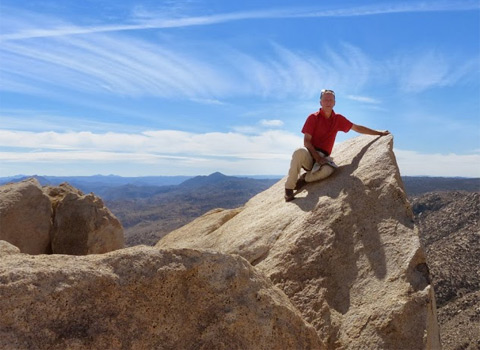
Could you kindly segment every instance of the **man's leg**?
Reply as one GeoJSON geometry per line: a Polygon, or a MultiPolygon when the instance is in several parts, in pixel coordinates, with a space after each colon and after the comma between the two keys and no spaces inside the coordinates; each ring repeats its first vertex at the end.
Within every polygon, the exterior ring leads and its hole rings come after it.
{"type": "Polygon", "coordinates": [[[310,154],[308,150],[304,148],[299,148],[293,153],[287,180],[285,184],[285,198],[287,202],[293,199],[293,189],[295,188],[298,178],[298,176],[302,168],[307,169],[311,169],[313,165],[313,159],[310,154]]]}
{"type": "Polygon", "coordinates": [[[307,172],[305,179],[306,182],[311,182],[318,181],[324,179],[328,177],[333,173],[335,169],[331,166],[327,164],[325,164],[317,171],[313,173],[311,172],[307,172]]]}

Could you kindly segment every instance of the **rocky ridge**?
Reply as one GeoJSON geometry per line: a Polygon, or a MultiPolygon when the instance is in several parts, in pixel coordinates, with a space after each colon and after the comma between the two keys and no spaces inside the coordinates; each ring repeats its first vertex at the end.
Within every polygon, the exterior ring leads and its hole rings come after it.
{"type": "Polygon", "coordinates": [[[440,349],[434,293],[430,281],[424,255],[413,220],[413,213],[407,200],[393,152],[393,138],[362,136],[337,145],[333,155],[340,168],[332,177],[318,183],[308,184],[292,203],[283,202],[283,180],[253,198],[242,208],[231,210],[215,210],[162,238],[156,246],[160,248],[200,248],[241,255],[271,279],[276,286],[283,290],[308,322],[312,324],[328,349],[377,349],[440,349]]]}

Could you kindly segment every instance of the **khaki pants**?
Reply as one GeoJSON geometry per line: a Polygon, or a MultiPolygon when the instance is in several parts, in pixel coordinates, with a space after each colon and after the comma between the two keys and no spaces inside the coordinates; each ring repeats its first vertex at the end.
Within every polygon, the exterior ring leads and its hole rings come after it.
{"type": "Polygon", "coordinates": [[[287,180],[285,184],[285,189],[294,189],[296,185],[297,180],[302,168],[308,171],[307,172],[305,178],[305,182],[312,182],[320,180],[325,178],[329,176],[333,173],[335,168],[331,166],[326,164],[321,167],[317,172],[311,173],[310,171],[314,164],[314,160],[306,148],[299,148],[293,153],[287,180]]]}

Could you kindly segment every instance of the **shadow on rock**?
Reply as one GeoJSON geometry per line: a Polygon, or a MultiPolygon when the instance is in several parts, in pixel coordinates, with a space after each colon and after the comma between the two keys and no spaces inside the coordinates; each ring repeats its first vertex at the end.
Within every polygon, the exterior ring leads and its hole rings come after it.
{"type": "Polygon", "coordinates": [[[350,164],[341,165],[332,176],[322,182],[308,184],[305,189],[309,192],[306,197],[297,199],[293,202],[305,211],[310,211],[312,215],[310,222],[321,228],[325,227],[325,223],[329,222],[329,229],[324,232],[328,236],[325,240],[328,252],[322,255],[329,257],[320,262],[326,275],[324,282],[326,289],[326,300],[330,307],[343,314],[347,313],[350,307],[350,290],[353,283],[358,277],[357,261],[361,253],[365,255],[376,278],[383,279],[386,275],[386,261],[385,254],[378,229],[374,229],[383,218],[376,215],[374,207],[369,204],[378,200],[378,193],[366,187],[361,179],[354,175],[354,171],[358,168],[360,161],[372,144],[379,139],[376,138],[364,146],[361,150],[352,160],[350,164]],[[324,202],[342,197],[341,208],[331,208],[324,202]],[[361,243],[361,248],[354,249],[358,243],[361,243]],[[331,273],[342,269],[343,273],[331,273]]]}

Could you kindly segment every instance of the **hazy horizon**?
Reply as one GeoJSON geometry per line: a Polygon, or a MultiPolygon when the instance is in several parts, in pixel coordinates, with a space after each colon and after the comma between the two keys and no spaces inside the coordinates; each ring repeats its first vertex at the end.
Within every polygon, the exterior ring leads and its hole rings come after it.
{"type": "MultiPolygon", "coordinates": [[[[33,174],[18,174],[7,176],[0,176],[0,179],[12,178],[35,177],[54,177],[58,178],[79,177],[109,177],[132,178],[137,178],[176,177],[186,177],[190,178],[198,176],[207,176],[211,175],[215,173],[220,173],[226,176],[233,177],[261,178],[276,179],[276,178],[280,179],[286,176],[285,174],[259,174],[255,175],[249,174],[244,175],[234,174],[227,174],[220,172],[215,172],[207,174],[186,175],[182,174],[172,175],[152,175],[130,176],[123,176],[115,174],[103,174],[81,175],[65,175],[33,174]]],[[[408,177],[431,178],[447,178],[476,179],[480,179],[480,177],[449,176],[412,175],[401,175],[401,177],[408,177]]]]}

